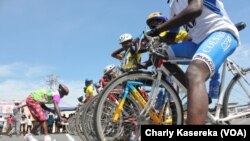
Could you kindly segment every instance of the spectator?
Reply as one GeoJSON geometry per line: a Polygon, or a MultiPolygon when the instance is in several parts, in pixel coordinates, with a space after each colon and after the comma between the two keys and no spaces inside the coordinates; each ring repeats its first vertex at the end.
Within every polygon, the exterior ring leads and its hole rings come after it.
{"type": "Polygon", "coordinates": [[[10,115],[7,119],[8,129],[8,133],[7,131],[8,134],[11,133],[12,129],[13,129],[15,120],[14,119],[12,115],[10,115]]]}
{"type": "Polygon", "coordinates": [[[11,137],[15,132],[18,137],[20,134],[20,126],[21,116],[22,116],[20,112],[20,106],[21,106],[20,102],[15,102],[15,105],[13,109],[13,116],[14,122],[12,126],[12,128],[10,132],[7,134],[11,137]]]}
{"type": "Polygon", "coordinates": [[[4,119],[2,115],[0,115],[0,139],[2,136],[2,132],[5,120],[4,119]]]}
{"type": "Polygon", "coordinates": [[[60,129],[62,128],[62,125],[59,119],[57,118],[55,119],[56,127],[56,133],[60,133],[60,129]]]}
{"type": "MultiPolygon", "coordinates": [[[[62,132],[64,133],[68,132],[66,130],[66,125],[64,123],[62,126],[62,132]]],[[[64,113],[62,117],[66,119],[68,119],[64,113]]]]}
{"type": "Polygon", "coordinates": [[[28,115],[27,122],[27,128],[26,132],[29,133],[30,133],[33,125],[31,117],[31,115],[28,115]]]}
{"type": "Polygon", "coordinates": [[[22,132],[24,136],[26,133],[26,129],[27,119],[25,115],[26,114],[22,114],[21,120],[20,123],[20,135],[22,132]]]}
{"type": "Polygon", "coordinates": [[[53,126],[55,121],[53,115],[49,115],[49,118],[47,120],[48,129],[48,133],[52,133],[53,129],[53,126]]]}

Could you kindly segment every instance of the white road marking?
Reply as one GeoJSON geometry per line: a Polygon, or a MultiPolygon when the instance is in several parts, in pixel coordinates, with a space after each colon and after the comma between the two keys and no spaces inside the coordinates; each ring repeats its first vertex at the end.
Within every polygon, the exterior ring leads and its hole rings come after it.
{"type": "Polygon", "coordinates": [[[67,137],[69,141],[75,141],[75,140],[71,135],[67,134],[65,134],[67,137]]]}

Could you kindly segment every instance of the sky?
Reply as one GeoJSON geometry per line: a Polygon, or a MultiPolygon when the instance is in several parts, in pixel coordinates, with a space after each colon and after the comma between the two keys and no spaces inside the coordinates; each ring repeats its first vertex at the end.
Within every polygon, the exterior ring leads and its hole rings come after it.
{"type": "MultiPolygon", "coordinates": [[[[67,84],[70,90],[69,96],[65,97],[64,101],[70,105],[77,105],[77,97],[83,95],[84,79],[91,79],[97,82],[102,75],[105,66],[111,64],[119,65],[119,61],[111,57],[111,53],[120,46],[118,42],[118,37],[123,33],[130,33],[135,37],[140,35],[146,26],[145,20],[148,14],[152,12],[159,11],[168,16],[168,8],[166,0],[75,0],[0,0],[0,100],[24,100],[33,90],[46,87],[46,80],[49,74],[57,74],[59,82],[67,84]]],[[[238,22],[243,21],[250,25],[250,20],[248,16],[250,12],[250,0],[222,0],[233,22],[238,22]]],[[[243,66],[250,66],[249,58],[250,54],[250,27],[248,27],[240,33],[241,39],[241,45],[234,54],[233,58],[243,66]]]]}

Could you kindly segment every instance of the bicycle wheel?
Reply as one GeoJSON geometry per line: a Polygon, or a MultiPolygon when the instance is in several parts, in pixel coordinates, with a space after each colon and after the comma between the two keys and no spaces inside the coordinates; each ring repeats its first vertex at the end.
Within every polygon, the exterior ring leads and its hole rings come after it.
{"type": "Polygon", "coordinates": [[[69,134],[74,135],[76,134],[76,115],[75,114],[73,115],[70,117],[69,117],[68,121],[68,125],[66,126],[66,130],[69,134]]]}
{"type": "Polygon", "coordinates": [[[82,111],[81,116],[82,114],[81,120],[85,122],[82,122],[80,123],[84,125],[81,125],[83,133],[85,137],[86,141],[98,141],[96,137],[96,135],[94,131],[93,123],[94,109],[98,100],[98,98],[101,96],[99,95],[96,96],[87,103],[85,108],[82,111]],[[82,123],[86,123],[84,124],[82,123]]]}
{"type": "MultiPolygon", "coordinates": [[[[101,97],[100,97],[95,110],[95,120],[94,125],[97,136],[99,140],[112,140],[116,139],[115,136],[122,132],[122,130],[126,129],[125,125],[129,120],[127,119],[134,119],[129,122],[136,123],[128,133],[119,136],[125,136],[129,137],[131,135],[135,132],[135,140],[139,139],[140,133],[140,124],[147,124],[151,122],[145,121],[149,118],[147,118],[142,122],[139,116],[141,111],[134,110],[132,113],[134,114],[128,114],[133,107],[130,107],[132,102],[138,105],[138,102],[131,98],[131,103],[130,101],[126,101],[119,119],[119,122],[113,122],[112,120],[113,114],[115,110],[117,105],[108,98],[107,96],[118,89],[122,90],[117,98],[120,98],[123,90],[123,86],[126,82],[131,80],[144,83],[141,87],[147,91],[151,91],[153,83],[156,80],[155,75],[149,72],[148,73],[144,72],[129,72],[120,76],[114,80],[104,89],[101,97]],[[116,129],[116,134],[111,135],[106,133],[107,125],[114,125],[112,130],[116,129]],[[115,124],[118,127],[114,127],[115,124]]],[[[182,106],[179,98],[172,86],[164,80],[161,80],[160,87],[161,89],[165,89],[167,91],[172,103],[167,109],[172,108],[172,120],[171,124],[183,124],[182,106]]]]}
{"type": "MultiPolygon", "coordinates": [[[[233,79],[230,82],[225,92],[225,95],[223,101],[223,116],[225,117],[229,117],[230,115],[234,115],[247,112],[249,113],[250,111],[250,68],[249,68],[242,71],[243,75],[243,76],[238,75],[240,74],[235,75],[233,79]]],[[[250,124],[250,114],[228,121],[227,123],[230,124],[250,124]]]]}
{"type": "MultiPolygon", "coordinates": [[[[120,118],[118,122],[112,122],[112,117],[114,112],[117,105],[116,103],[115,103],[111,100],[110,99],[105,102],[102,109],[103,111],[101,115],[102,132],[105,134],[105,138],[99,139],[98,137],[98,141],[103,140],[114,141],[112,140],[119,141],[123,141],[128,139],[132,135],[131,131],[140,131],[140,127],[138,123],[138,119],[136,119],[136,115],[138,115],[141,110],[139,106],[135,100],[132,97],[128,96],[124,105],[123,108],[122,116],[120,118]]],[[[119,93],[112,93],[112,95],[118,99],[121,94],[119,93]]],[[[98,132],[95,127],[94,129],[96,134],[98,134],[98,132]]],[[[95,107],[99,106],[99,104],[95,107]]],[[[96,124],[96,122],[93,123],[96,124]]]]}
{"type": "Polygon", "coordinates": [[[83,115],[82,116],[82,112],[86,105],[84,103],[83,106],[82,104],[76,112],[76,121],[75,119],[76,123],[76,131],[78,135],[81,139],[82,141],[86,141],[86,139],[83,133],[83,129],[82,124],[84,124],[84,121],[81,120],[83,115]]]}

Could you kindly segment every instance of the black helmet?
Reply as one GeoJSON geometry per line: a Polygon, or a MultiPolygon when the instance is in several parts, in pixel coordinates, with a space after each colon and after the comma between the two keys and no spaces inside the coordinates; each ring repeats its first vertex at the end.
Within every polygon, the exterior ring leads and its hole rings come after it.
{"type": "Polygon", "coordinates": [[[59,93],[66,95],[68,95],[69,91],[68,87],[67,86],[63,84],[59,84],[59,85],[58,89],[59,93]]]}
{"type": "Polygon", "coordinates": [[[89,79],[86,79],[85,82],[87,84],[92,84],[93,81],[89,79]]]}

